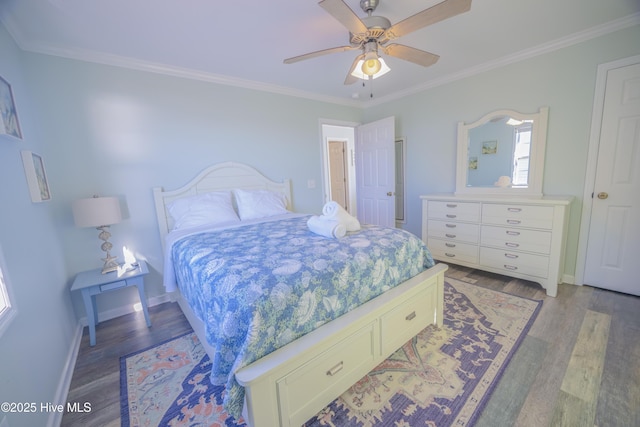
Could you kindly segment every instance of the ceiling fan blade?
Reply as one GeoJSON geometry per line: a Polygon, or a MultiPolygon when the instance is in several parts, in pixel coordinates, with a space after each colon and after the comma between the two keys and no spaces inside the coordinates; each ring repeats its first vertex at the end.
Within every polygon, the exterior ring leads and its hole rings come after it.
{"type": "Polygon", "coordinates": [[[318,4],[327,12],[331,15],[350,31],[353,34],[361,34],[367,32],[367,27],[349,6],[342,0],[321,0],[318,4]]]}
{"type": "Polygon", "coordinates": [[[382,42],[395,39],[430,25],[462,13],[469,11],[471,7],[471,0],[444,0],[444,1],[409,17],[397,23],[389,28],[385,33],[384,39],[381,39],[382,42]]]}
{"type": "Polygon", "coordinates": [[[426,67],[434,64],[439,60],[439,56],[428,52],[404,45],[398,44],[391,44],[383,47],[383,51],[388,55],[414,63],[426,67]]]}
{"type": "Polygon", "coordinates": [[[360,60],[364,58],[364,54],[361,54],[356,57],[351,66],[348,72],[344,82],[345,85],[349,85],[354,83],[358,81],[359,79],[355,77],[351,74],[355,69],[359,61],[360,60]]]}
{"type": "Polygon", "coordinates": [[[329,54],[334,53],[342,52],[357,49],[360,47],[346,46],[341,46],[308,53],[290,58],[286,59],[283,61],[285,64],[289,64],[304,60],[313,58],[329,54]]]}

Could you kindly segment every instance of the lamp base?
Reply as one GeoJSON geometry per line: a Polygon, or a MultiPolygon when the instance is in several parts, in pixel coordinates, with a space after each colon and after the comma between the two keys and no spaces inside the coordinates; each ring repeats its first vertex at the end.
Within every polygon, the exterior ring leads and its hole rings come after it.
{"type": "Polygon", "coordinates": [[[117,271],[118,267],[118,264],[116,260],[118,258],[115,256],[111,256],[108,251],[106,257],[101,259],[104,261],[104,265],[102,270],[102,274],[105,274],[113,271],[117,271]]]}
{"type": "Polygon", "coordinates": [[[116,261],[117,257],[115,256],[111,256],[110,251],[112,248],[112,244],[107,240],[112,236],[109,232],[109,226],[107,225],[105,226],[101,226],[96,229],[100,231],[99,235],[99,239],[103,241],[101,248],[106,254],[105,258],[102,258],[104,265],[102,270],[102,274],[105,274],[114,271],[118,270],[118,265],[116,261]]]}

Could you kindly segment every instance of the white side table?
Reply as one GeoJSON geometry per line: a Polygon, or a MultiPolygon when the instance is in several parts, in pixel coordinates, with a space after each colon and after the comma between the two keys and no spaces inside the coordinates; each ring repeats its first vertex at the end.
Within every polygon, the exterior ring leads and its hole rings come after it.
{"type": "Polygon", "coordinates": [[[118,277],[117,272],[101,273],[102,268],[83,272],[77,274],[70,291],[81,290],[86,312],[89,326],[90,338],[90,346],[96,345],[95,328],[98,322],[95,297],[96,295],[115,290],[131,286],[137,286],[142,307],[148,328],[151,325],[144,288],[144,276],[149,273],[146,261],[139,261],[139,266],[135,269],[127,272],[118,277]]]}

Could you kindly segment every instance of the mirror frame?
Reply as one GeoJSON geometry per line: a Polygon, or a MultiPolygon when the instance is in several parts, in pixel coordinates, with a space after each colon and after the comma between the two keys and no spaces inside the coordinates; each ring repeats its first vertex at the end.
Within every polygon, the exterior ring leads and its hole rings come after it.
{"type": "Polygon", "coordinates": [[[506,109],[494,111],[487,114],[475,121],[467,124],[463,122],[458,122],[457,139],[456,195],[487,195],[500,196],[504,195],[534,197],[539,198],[543,196],[542,189],[547,132],[548,114],[548,107],[541,107],[538,112],[528,114],[506,109]],[[492,118],[507,115],[520,120],[533,120],[531,147],[529,166],[529,175],[528,186],[515,188],[507,187],[467,187],[467,183],[469,130],[489,122],[492,118]]]}

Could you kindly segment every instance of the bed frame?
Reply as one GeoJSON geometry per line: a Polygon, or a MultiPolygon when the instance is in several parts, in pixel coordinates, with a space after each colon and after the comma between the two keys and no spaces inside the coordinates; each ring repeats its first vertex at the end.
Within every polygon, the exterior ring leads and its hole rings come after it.
{"type": "MultiPolygon", "coordinates": [[[[420,331],[431,324],[442,326],[445,264],[438,264],[385,293],[236,372],[236,379],[245,389],[244,421],[251,427],[293,426],[298,427],[339,396],[420,331]]],[[[273,182],[248,165],[228,162],[210,166],[181,188],[168,192],[157,186],[153,191],[160,234],[164,250],[165,238],[172,226],[166,205],[177,198],[214,191],[237,189],[267,189],[283,193],[286,197],[288,210],[292,205],[290,181],[273,182]]],[[[203,325],[181,296],[177,294],[176,299],[208,354],[213,357],[214,349],[207,343],[203,325]]]]}

